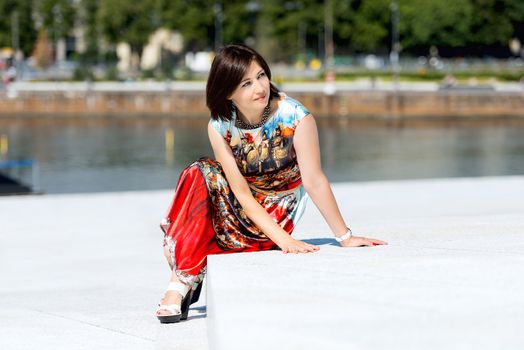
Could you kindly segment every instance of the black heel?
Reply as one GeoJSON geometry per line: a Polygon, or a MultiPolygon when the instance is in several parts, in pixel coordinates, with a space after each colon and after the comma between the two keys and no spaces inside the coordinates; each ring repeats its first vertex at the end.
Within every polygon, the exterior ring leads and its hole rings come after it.
{"type": "Polygon", "coordinates": [[[196,290],[192,290],[187,294],[182,303],[181,309],[182,313],[180,320],[187,320],[190,306],[198,301],[202,289],[202,285],[203,281],[201,281],[197,286],[196,290]]]}
{"type": "Polygon", "coordinates": [[[200,294],[201,294],[202,287],[203,281],[202,281],[198,284],[197,288],[193,291],[190,304],[194,304],[194,303],[198,302],[200,294]]]}
{"type": "Polygon", "coordinates": [[[188,318],[188,314],[190,305],[190,301],[192,300],[192,296],[193,292],[191,291],[187,293],[187,294],[182,301],[181,308],[181,315],[180,320],[185,320],[188,318]]]}

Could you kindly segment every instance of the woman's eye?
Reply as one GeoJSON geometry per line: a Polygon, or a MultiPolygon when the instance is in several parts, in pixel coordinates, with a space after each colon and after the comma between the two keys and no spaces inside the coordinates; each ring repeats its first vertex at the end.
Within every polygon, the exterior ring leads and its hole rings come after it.
{"type": "Polygon", "coordinates": [[[262,77],[266,75],[264,71],[263,73],[260,73],[258,77],[258,78],[262,77]]]}
{"type": "Polygon", "coordinates": [[[241,85],[241,87],[245,87],[249,86],[250,82],[245,82],[245,83],[241,85]]]}

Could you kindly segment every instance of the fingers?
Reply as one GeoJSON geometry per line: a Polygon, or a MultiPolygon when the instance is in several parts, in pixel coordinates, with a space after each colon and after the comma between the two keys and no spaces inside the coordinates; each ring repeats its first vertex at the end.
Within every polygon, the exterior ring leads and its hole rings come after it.
{"type": "Polygon", "coordinates": [[[303,248],[290,248],[285,252],[287,253],[298,254],[302,253],[306,253],[310,252],[310,250],[303,248]]]}
{"type": "Polygon", "coordinates": [[[369,239],[364,239],[362,243],[362,246],[372,246],[383,245],[387,245],[387,242],[376,239],[375,239],[367,238],[369,239]]]}
{"type": "Polygon", "coordinates": [[[339,243],[343,247],[362,247],[383,245],[387,245],[388,243],[379,239],[362,237],[356,236],[352,236],[352,238],[342,242],[339,243]]]}
{"type": "Polygon", "coordinates": [[[303,247],[301,251],[303,253],[315,252],[319,250],[320,248],[317,246],[307,243],[302,243],[303,247]]]}
{"type": "Polygon", "coordinates": [[[372,241],[368,239],[364,239],[362,242],[361,246],[372,246],[374,245],[372,241]]]}
{"type": "Polygon", "coordinates": [[[387,242],[376,239],[367,238],[369,239],[364,239],[361,244],[361,246],[373,246],[382,245],[386,245],[388,244],[387,242]]]}
{"type": "Polygon", "coordinates": [[[368,239],[374,244],[372,245],[387,245],[388,243],[384,241],[372,238],[368,239]]]}
{"type": "Polygon", "coordinates": [[[281,250],[285,254],[290,253],[295,254],[315,252],[321,249],[317,246],[302,242],[298,241],[296,242],[299,244],[289,246],[281,250]]]}

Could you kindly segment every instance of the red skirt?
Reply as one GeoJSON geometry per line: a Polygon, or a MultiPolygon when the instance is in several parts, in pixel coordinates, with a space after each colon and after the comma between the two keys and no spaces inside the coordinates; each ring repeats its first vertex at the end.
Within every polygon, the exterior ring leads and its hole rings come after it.
{"type": "MultiPolygon", "coordinates": [[[[216,190],[210,196],[211,187],[215,189],[220,182],[222,187],[229,187],[219,163],[208,158],[202,158],[184,169],[180,176],[171,204],[161,225],[164,235],[164,246],[168,247],[175,271],[182,282],[192,284],[200,282],[206,271],[207,256],[211,254],[225,254],[229,253],[258,251],[274,249],[278,247],[268,238],[255,237],[242,247],[236,248],[231,246],[227,247],[218,244],[217,235],[223,234],[222,229],[216,222],[223,223],[223,220],[217,220],[218,215],[224,217],[224,213],[216,213],[224,208],[224,202],[232,202],[223,200],[223,194],[221,199],[217,200],[217,194],[216,190]],[[210,166],[213,172],[212,177],[203,173],[203,163],[209,171],[210,166]],[[213,185],[206,184],[206,180],[212,179],[213,185]]],[[[290,234],[294,227],[287,222],[283,227],[290,234]]],[[[223,230],[235,229],[230,220],[228,225],[224,225],[223,230]]],[[[231,191],[227,188],[227,195],[232,196],[231,191]]],[[[278,209],[273,213],[279,213],[278,209]]]]}

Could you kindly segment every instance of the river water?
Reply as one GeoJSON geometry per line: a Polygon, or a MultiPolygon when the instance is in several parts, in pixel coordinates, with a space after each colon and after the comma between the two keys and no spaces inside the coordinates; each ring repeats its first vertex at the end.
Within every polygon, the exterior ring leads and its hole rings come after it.
{"type": "MultiPolygon", "coordinates": [[[[181,170],[200,156],[213,155],[207,138],[205,121],[177,121],[144,117],[139,119],[54,120],[50,119],[38,120],[34,119],[0,122],[0,134],[8,139],[8,152],[2,155],[3,159],[37,159],[40,186],[40,190],[47,193],[66,193],[165,189],[174,188],[181,170]]],[[[470,127],[414,127],[394,128],[381,126],[369,127],[358,127],[336,123],[319,123],[319,132],[323,169],[332,182],[351,181],[367,181],[428,178],[515,175],[524,175],[524,127],[496,126],[470,127]]]]}

